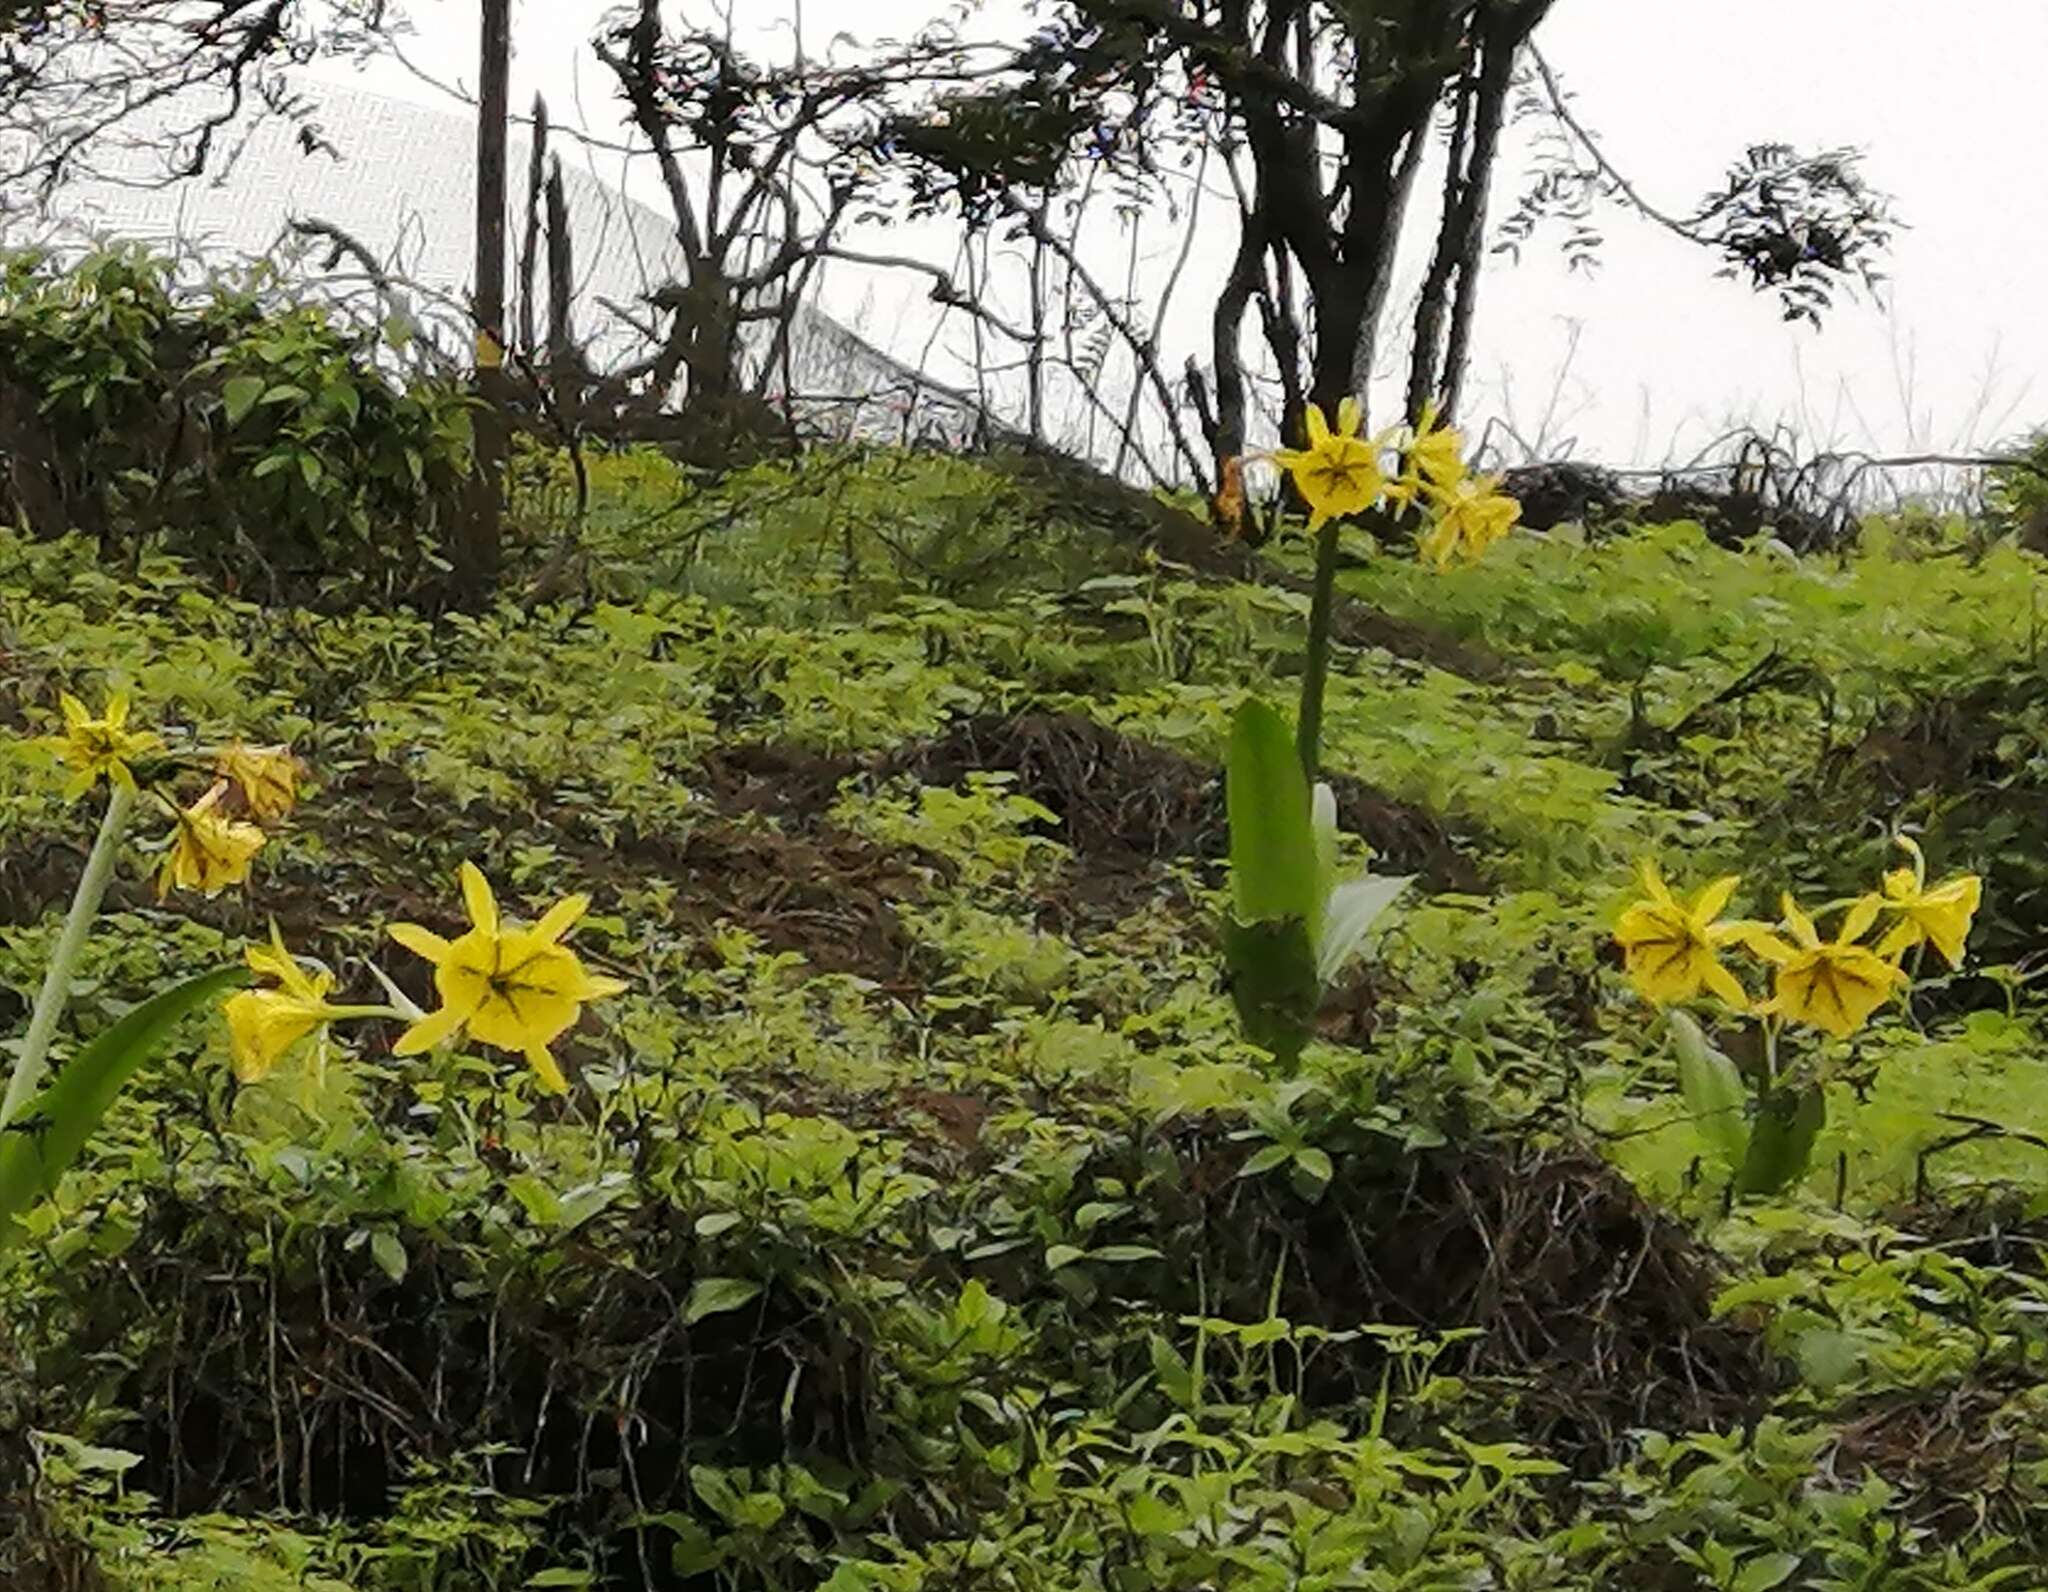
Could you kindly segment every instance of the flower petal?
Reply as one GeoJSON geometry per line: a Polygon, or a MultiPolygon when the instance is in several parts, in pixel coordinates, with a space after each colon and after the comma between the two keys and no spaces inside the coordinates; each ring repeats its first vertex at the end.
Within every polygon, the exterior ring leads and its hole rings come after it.
{"type": "Polygon", "coordinates": [[[1691,914],[1697,923],[1709,923],[1718,918],[1729,902],[1740,882],[1740,875],[1728,875],[1715,880],[1702,889],[1695,901],[1691,914]]]}
{"type": "Polygon", "coordinates": [[[1883,906],[1883,898],[1876,894],[1869,894],[1860,898],[1848,908],[1836,938],[1836,944],[1849,945],[1859,941],[1875,922],[1883,906]]]}
{"type": "Polygon", "coordinates": [[[1359,401],[1355,396],[1347,395],[1339,403],[1337,417],[1337,434],[1344,437],[1356,437],[1363,420],[1363,412],[1359,401]]]}
{"type": "Polygon", "coordinates": [[[438,964],[446,959],[451,949],[451,942],[419,925],[408,923],[390,924],[387,931],[393,941],[429,961],[438,964]]]}
{"type": "Polygon", "coordinates": [[[487,879],[473,863],[465,861],[460,867],[459,877],[467,911],[475,928],[486,936],[495,936],[499,931],[499,916],[495,899],[487,879]]]}
{"type": "Polygon", "coordinates": [[[462,1025],[467,1015],[458,1008],[445,1006],[411,1025],[393,1046],[393,1055],[407,1056],[431,1050],[452,1036],[462,1025]]]}
{"type": "Polygon", "coordinates": [[[1798,944],[1808,949],[1817,948],[1822,942],[1812,920],[1799,907],[1790,893],[1786,892],[1782,894],[1781,903],[1784,921],[1791,931],[1798,944]]]}
{"type": "Polygon", "coordinates": [[[553,905],[543,916],[530,932],[535,939],[550,944],[558,942],[588,910],[591,898],[583,894],[576,894],[564,898],[553,905]]]}
{"type": "Polygon", "coordinates": [[[1306,408],[1304,420],[1310,453],[1317,452],[1327,447],[1331,437],[1331,432],[1323,411],[1319,405],[1311,402],[1306,408]]]}
{"type": "Polygon", "coordinates": [[[560,1068],[545,1045],[535,1043],[528,1046],[525,1052],[526,1058],[537,1075],[542,1086],[548,1093],[565,1094],[569,1091],[567,1081],[560,1068]]]}
{"type": "Polygon", "coordinates": [[[1713,961],[1702,971],[1703,983],[1708,990],[1737,1012],[1749,1012],[1752,1004],[1747,992],[1729,970],[1718,961],[1713,961]]]}

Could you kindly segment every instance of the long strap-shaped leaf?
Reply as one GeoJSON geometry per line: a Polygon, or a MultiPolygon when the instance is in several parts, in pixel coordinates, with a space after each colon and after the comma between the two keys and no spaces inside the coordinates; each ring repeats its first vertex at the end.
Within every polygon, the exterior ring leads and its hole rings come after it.
{"type": "Polygon", "coordinates": [[[242,968],[225,968],[186,980],[141,1003],[80,1051],[30,1105],[0,1140],[0,1252],[21,1238],[20,1217],[54,1189],[59,1176],[73,1163],[128,1079],[163,1043],[181,1018],[247,978],[242,968]]]}

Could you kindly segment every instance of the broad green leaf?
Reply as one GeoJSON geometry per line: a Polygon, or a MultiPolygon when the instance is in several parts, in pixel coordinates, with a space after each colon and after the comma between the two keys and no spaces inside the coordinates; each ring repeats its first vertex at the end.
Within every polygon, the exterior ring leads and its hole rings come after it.
{"type": "Polygon", "coordinates": [[[1270,1171],[1288,1161],[1292,1152],[1288,1145],[1272,1143],[1262,1147],[1246,1160],[1236,1176],[1243,1178],[1254,1177],[1270,1171]]]}
{"type": "Polygon", "coordinates": [[[1319,1198],[1334,1177],[1334,1167],[1329,1154],[1318,1147],[1306,1146],[1294,1152],[1292,1176],[1306,1197],[1319,1198]]]}
{"type": "Polygon", "coordinates": [[[175,984],[134,1008],[76,1054],[28,1105],[0,1144],[0,1252],[20,1238],[19,1218],[54,1189],[61,1175],[73,1164],[124,1084],[160,1048],[182,1018],[248,978],[241,968],[225,968],[175,984]]]}
{"type": "Polygon", "coordinates": [[[1682,1095],[1696,1130],[1732,1173],[1742,1171],[1749,1150],[1750,1130],[1746,1115],[1748,1092],[1738,1069],[1727,1055],[1709,1043],[1699,1025],[1684,1012],[1672,1011],[1668,1018],[1676,1053],[1682,1095]]]}
{"type": "Polygon", "coordinates": [[[1268,705],[1252,699],[1240,706],[1233,725],[1226,776],[1233,898],[1237,920],[1245,925],[1296,920],[1312,926],[1319,908],[1319,885],[1308,788],[1291,732],[1282,717],[1268,705]]]}
{"type": "Polygon", "coordinates": [[[1326,903],[1317,955],[1317,977],[1324,988],[1330,986],[1362,947],[1367,933],[1412,881],[1412,876],[1384,877],[1369,874],[1331,889],[1326,903]]]}
{"type": "Polygon", "coordinates": [[[1804,1175],[1810,1163],[1813,1145],[1826,1119],[1825,1098],[1819,1087],[1781,1088],[1761,1100],[1737,1187],[1744,1193],[1775,1194],[1804,1175]]]}
{"type": "Polygon", "coordinates": [[[224,413],[230,427],[239,425],[255,406],[266,390],[267,383],[264,377],[245,375],[232,378],[224,385],[224,413]]]}
{"type": "Polygon", "coordinates": [[[1306,1042],[1322,993],[1307,923],[1298,918],[1283,922],[1244,923],[1227,919],[1223,928],[1226,976],[1246,1037],[1285,1065],[1294,1064],[1306,1042]]]}
{"type": "Polygon", "coordinates": [[[1770,1592],[1784,1583],[1799,1569],[1801,1562],[1800,1555],[1782,1551],[1763,1555],[1744,1564],[1734,1579],[1732,1592],[1770,1592]]]}
{"type": "Polygon", "coordinates": [[[401,1240],[390,1230],[381,1228],[373,1231],[369,1241],[370,1252],[375,1263],[394,1283],[403,1281],[408,1268],[408,1255],[401,1240]]]}
{"type": "Polygon", "coordinates": [[[762,1285],[756,1280],[730,1277],[708,1277],[699,1279],[693,1284],[682,1313],[683,1325],[693,1325],[707,1317],[741,1308],[760,1294],[762,1285]]]}
{"type": "Polygon", "coordinates": [[[1078,1246],[1066,1244],[1048,1245],[1045,1256],[1048,1267],[1056,1272],[1086,1257],[1086,1251],[1078,1246]]]}

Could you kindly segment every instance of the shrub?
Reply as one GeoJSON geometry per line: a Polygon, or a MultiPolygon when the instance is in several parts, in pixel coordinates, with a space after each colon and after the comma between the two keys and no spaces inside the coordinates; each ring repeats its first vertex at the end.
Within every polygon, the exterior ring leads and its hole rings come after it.
{"type": "Polygon", "coordinates": [[[216,279],[188,292],[167,262],[134,249],[109,249],[67,265],[44,253],[17,253],[0,260],[0,487],[14,516],[41,537],[80,531],[98,538],[105,555],[133,559],[149,546],[191,558],[254,597],[339,600],[418,595],[435,582],[473,452],[470,401],[450,379],[395,380],[378,333],[343,324],[322,308],[292,301],[261,270],[239,285],[216,279]]]}

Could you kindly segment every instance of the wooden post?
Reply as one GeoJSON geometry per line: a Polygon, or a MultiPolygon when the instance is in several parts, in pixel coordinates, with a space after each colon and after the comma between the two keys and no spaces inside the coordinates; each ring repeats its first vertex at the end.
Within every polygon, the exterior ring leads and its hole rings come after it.
{"type": "Polygon", "coordinates": [[[507,386],[504,364],[506,341],[506,217],[512,0],[481,0],[481,22],[477,143],[475,288],[473,310],[476,326],[476,388],[482,403],[476,417],[477,469],[460,573],[466,599],[481,600],[498,571],[502,554],[503,475],[508,449],[507,386]]]}

